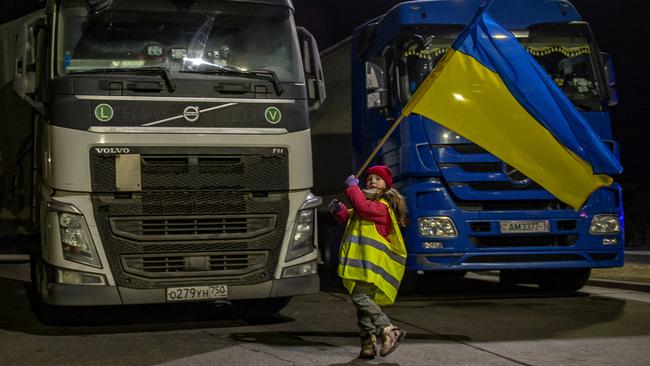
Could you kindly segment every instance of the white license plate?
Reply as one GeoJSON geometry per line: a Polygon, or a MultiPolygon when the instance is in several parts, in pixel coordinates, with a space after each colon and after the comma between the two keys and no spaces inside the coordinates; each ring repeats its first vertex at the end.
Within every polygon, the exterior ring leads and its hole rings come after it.
{"type": "Polygon", "coordinates": [[[543,233],[550,232],[550,225],[548,220],[533,220],[525,221],[500,221],[500,229],[501,233],[543,233]]]}
{"type": "Polygon", "coordinates": [[[213,285],[211,286],[179,287],[175,288],[167,288],[166,293],[167,301],[173,302],[174,301],[181,301],[204,300],[226,298],[228,295],[227,285],[213,285]]]}

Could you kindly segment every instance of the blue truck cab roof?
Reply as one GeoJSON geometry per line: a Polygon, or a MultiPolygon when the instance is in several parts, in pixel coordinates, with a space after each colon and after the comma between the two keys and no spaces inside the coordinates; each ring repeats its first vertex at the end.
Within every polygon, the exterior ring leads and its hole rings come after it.
{"type": "MultiPolygon", "coordinates": [[[[477,12],[484,0],[428,0],[426,1],[411,1],[398,4],[383,16],[370,20],[356,29],[353,33],[355,37],[370,27],[374,27],[374,48],[368,54],[374,54],[392,40],[402,26],[432,24],[459,25],[463,26],[468,24],[477,12]]],[[[544,23],[566,23],[583,20],[573,5],[567,0],[493,0],[488,11],[493,18],[503,26],[511,31],[524,30],[532,25],[544,23]]]]}

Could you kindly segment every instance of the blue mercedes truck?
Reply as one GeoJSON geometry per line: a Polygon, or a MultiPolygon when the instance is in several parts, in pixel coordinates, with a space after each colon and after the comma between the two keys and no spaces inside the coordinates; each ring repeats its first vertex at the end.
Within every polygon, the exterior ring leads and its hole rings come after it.
{"type": "MultiPolygon", "coordinates": [[[[373,162],[389,165],[395,177],[395,186],[407,199],[410,222],[403,230],[408,249],[407,278],[420,280],[427,274],[463,275],[468,271],[500,271],[501,281],[508,283],[530,282],[548,290],[576,291],[586,283],[592,269],[623,266],[624,230],[621,186],[616,183],[594,192],[578,211],[560,201],[531,179],[467,139],[422,116],[413,114],[406,118],[382,148],[373,162]]],[[[331,98],[318,113],[312,126],[316,192],[327,200],[340,196],[345,177],[358,169],[393,123],[414,92],[477,12],[482,0],[436,0],[403,2],[385,14],[358,27],[349,38],[321,53],[331,98]]],[[[589,26],[570,2],[562,0],[493,0],[489,14],[513,34],[550,75],[605,144],[618,156],[618,146],[612,135],[610,108],[617,103],[612,63],[608,55],[600,51],[589,26]]],[[[320,230],[324,268],[335,268],[340,231],[323,208],[320,230]]]]}

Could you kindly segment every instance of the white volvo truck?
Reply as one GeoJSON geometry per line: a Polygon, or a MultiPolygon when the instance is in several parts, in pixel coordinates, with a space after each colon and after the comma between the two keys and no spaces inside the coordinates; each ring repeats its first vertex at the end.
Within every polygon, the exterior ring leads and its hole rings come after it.
{"type": "Polygon", "coordinates": [[[13,90],[34,109],[34,120],[32,130],[34,186],[33,210],[42,241],[31,250],[33,279],[43,309],[76,306],[255,299],[258,311],[278,311],[292,296],[318,292],[316,226],[315,209],[322,201],[312,194],[312,165],[309,117],[326,97],[316,42],[306,30],[295,27],[291,0],[241,0],[219,1],[163,0],[51,0],[42,14],[32,17],[19,28],[13,90]]]}

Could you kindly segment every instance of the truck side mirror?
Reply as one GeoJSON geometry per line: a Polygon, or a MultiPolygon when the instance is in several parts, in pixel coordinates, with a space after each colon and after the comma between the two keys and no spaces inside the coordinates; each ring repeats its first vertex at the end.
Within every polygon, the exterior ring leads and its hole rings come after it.
{"type": "Polygon", "coordinates": [[[365,66],[366,78],[367,104],[367,109],[378,109],[387,107],[387,93],[385,87],[385,77],[383,68],[380,66],[370,62],[366,62],[365,66]]]}
{"type": "Polygon", "coordinates": [[[40,81],[37,72],[37,51],[38,33],[45,24],[45,16],[41,16],[32,19],[24,23],[18,31],[16,45],[16,57],[14,67],[14,76],[13,85],[14,91],[17,95],[40,113],[43,113],[43,103],[33,99],[40,81]]]}
{"type": "Polygon", "coordinates": [[[326,98],[326,92],[322,66],[316,41],[312,34],[304,28],[297,26],[300,47],[304,69],[305,81],[307,89],[309,104],[309,111],[314,112],[318,110],[326,98]]]}
{"type": "Polygon", "coordinates": [[[609,98],[608,105],[611,107],[617,105],[619,101],[617,90],[614,88],[616,84],[616,79],[613,62],[611,56],[607,53],[601,51],[601,56],[602,64],[604,68],[605,77],[609,94],[609,98]]]}

